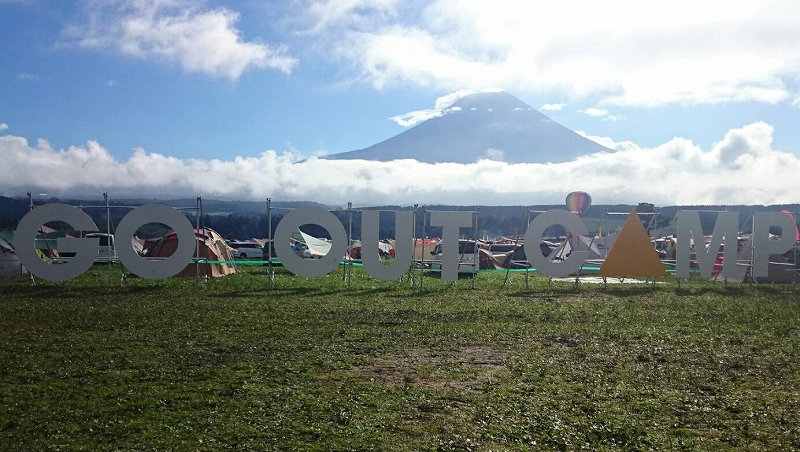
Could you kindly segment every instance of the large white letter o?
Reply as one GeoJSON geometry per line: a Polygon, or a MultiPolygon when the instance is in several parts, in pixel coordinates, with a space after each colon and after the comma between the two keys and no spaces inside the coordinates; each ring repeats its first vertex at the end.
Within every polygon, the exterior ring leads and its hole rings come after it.
{"type": "Polygon", "coordinates": [[[315,277],[324,275],[332,271],[338,266],[348,247],[347,235],[340,221],[331,212],[315,207],[302,207],[291,211],[283,217],[276,228],[274,240],[275,251],[283,266],[291,272],[299,276],[308,277],[315,277]],[[305,224],[314,224],[324,227],[331,236],[331,247],[327,255],[319,259],[305,259],[297,255],[288,245],[288,239],[296,229],[305,224]]]}
{"type": "Polygon", "coordinates": [[[148,204],[137,207],[126,215],[119,224],[116,231],[116,242],[123,244],[117,248],[117,252],[121,262],[131,272],[145,279],[164,279],[180,273],[190,263],[197,247],[194,229],[188,218],[174,208],[160,204],[148,204]],[[164,260],[149,260],[138,255],[129,244],[137,229],[148,223],[162,223],[172,228],[177,233],[178,246],[172,255],[164,260]]]}

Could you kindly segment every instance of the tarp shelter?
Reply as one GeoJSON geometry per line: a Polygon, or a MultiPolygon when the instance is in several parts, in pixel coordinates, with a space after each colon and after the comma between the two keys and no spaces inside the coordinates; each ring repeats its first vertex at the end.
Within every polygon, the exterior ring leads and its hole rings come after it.
{"type": "Polygon", "coordinates": [[[56,230],[43,225],[42,225],[37,233],[35,240],[35,246],[40,255],[44,256],[51,259],[58,259],[60,256],[57,250],[57,239],[60,237],[67,237],[68,235],[64,230],[56,230]]]}
{"type": "Polygon", "coordinates": [[[26,273],[24,266],[20,262],[14,249],[9,242],[1,238],[0,239],[0,276],[18,276],[26,273]]]}
{"type": "Polygon", "coordinates": [[[331,246],[331,242],[321,239],[312,236],[300,231],[303,241],[309,249],[311,256],[320,257],[326,256],[330,250],[331,246]]]}
{"type": "MultiPolygon", "coordinates": [[[[497,261],[505,268],[528,268],[530,265],[527,259],[525,248],[523,242],[517,242],[519,243],[509,244],[514,248],[510,251],[498,253],[493,251],[492,253],[497,261]]],[[[544,257],[548,257],[552,255],[555,250],[559,249],[563,245],[544,240],[540,240],[539,245],[539,250],[544,257]]]]}
{"type": "MultiPolygon", "coordinates": [[[[198,276],[219,277],[235,273],[237,268],[233,265],[234,259],[229,248],[222,237],[214,230],[207,228],[195,229],[195,234],[197,246],[193,260],[178,276],[198,276]],[[198,273],[197,268],[198,264],[200,268],[198,273]]],[[[160,240],[150,256],[156,258],[165,258],[171,256],[177,248],[178,244],[177,234],[172,230],[160,240]]]]}
{"type": "Polygon", "coordinates": [[[599,263],[607,257],[610,250],[618,237],[618,231],[605,236],[599,237],[588,235],[571,235],[555,250],[548,256],[548,260],[562,260],[567,258],[573,250],[589,252],[587,262],[593,261],[599,263]]]}

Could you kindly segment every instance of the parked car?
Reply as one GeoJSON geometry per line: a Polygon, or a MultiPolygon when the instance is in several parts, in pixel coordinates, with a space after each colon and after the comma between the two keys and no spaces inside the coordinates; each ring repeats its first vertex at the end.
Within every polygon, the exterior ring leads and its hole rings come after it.
{"type": "Polygon", "coordinates": [[[308,247],[305,243],[300,242],[296,242],[291,246],[295,254],[305,259],[318,257],[319,256],[312,255],[308,247]]]}
{"type": "Polygon", "coordinates": [[[260,257],[263,255],[263,248],[260,244],[253,242],[241,242],[235,241],[229,243],[229,246],[234,249],[233,254],[234,258],[244,259],[260,257]]]}
{"type": "MultiPolygon", "coordinates": [[[[106,233],[95,232],[91,233],[83,233],[80,235],[84,238],[97,238],[99,244],[98,249],[98,253],[95,259],[95,263],[101,263],[116,262],[118,258],[115,245],[114,235],[106,233]]],[[[71,258],[75,256],[75,252],[60,252],[58,256],[65,258],[71,258]]]]}
{"type": "MultiPolygon", "coordinates": [[[[289,245],[293,252],[298,256],[302,258],[318,258],[319,256],[312,255],[307,245],[301,242],[297,241],[289,245]]],[[[266,261],[272,259],[278,258],[276,251],[274,246],[269,246],[274,242],[270,241],[267,241],[261,252],[262,260],[266,261]]]]}
{"type": "MultiPolygon", "coordinates": [[[[476,259],[477,248],[475,240],[459,239],[458,260],[459,264],[458,273],[472,273],[476,271],[477,260],[476,259]]],[[[432,259],[429,263],[430,270],[441,271],[442,265],[442,242],[440,241],[430,253],[432,259]]]]}
{"type": "Polygon", "coordinates": [[[118,258],[115,245],[114,235],[106,233],[88,233],[83,236],[86,238],[99,238],[99,243],[98,254],[95,261],[97,263],[106,263],[110,261],[115,262],[118,258]]]}

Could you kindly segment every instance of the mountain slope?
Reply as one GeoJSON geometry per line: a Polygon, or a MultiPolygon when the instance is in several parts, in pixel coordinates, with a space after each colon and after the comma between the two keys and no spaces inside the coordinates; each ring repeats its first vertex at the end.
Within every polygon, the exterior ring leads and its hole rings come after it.
{"type": "Polygon", "coordinates": [[[384,161],[399,159],[411,159],[431,163],[445,162],[468,163],[487,158],[513,163],[538,163],[570,161],[579,156],[602,151],[612,151],[567,129],[508,93],[502,92],[472,94],[461,99],[452,105],[443,116],[427,120],[391,138],[364,149],[324,156],[329,159],[358,159],[384,161]]]}

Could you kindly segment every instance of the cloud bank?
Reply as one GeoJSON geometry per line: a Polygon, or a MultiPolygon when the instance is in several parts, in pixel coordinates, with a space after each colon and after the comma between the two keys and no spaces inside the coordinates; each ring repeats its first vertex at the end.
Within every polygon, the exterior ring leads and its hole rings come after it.
{"type": "MultiPolygon", "coordinates": [[[[114,198],[142,197],[217,196],[239,199],[307,200],[336,205],[352,202],[363,205],[400,204],[515,205],[560,204],[569,192],[579,189],[590,193],[597,204],[651,202],[657,205],[692,204],[773,204],[798,202],[796,175],[800,173],[800,158],[772,148],[773,127],[761,121],[731,131],[706,151],[688,140],[678,137],[652,149],[644,149],[631,142],[616,142],[606,137],[588,137],[616,151],[585,156],[571,162],[558,164],[508,164],[487,159],[470,164],[429,164],[408,160],[385,162],[309,159],[301,161],[298,156],[267,151],[256,157],[237,157],[232,160],[179,159],[138,149],[125,162],[116,159],[96,141],[62,150],[53,149],[44,139],[32,145],[24,137],[0,134],[0,152],[5,162],[0,168],[0,195],[20,195],[27,191],[64,197],[76,192],[101,194],[106,191],[114,198]]],[[[502,155],[502,150],[487,150],[487,155],[502,155]]]]}
{"type": "Polygon", "coordinates": [[[428,2],[402,2],[398,0],[305,0],[298,22],[325,52],[354,69],[353,79],[365,80],[380,90],[389,86],[431,86],[445,90],[465,86],[477,89],[500,85],[513,92],[544,93],[567,98],[594,98],[602,105],[653,106],[672,104],[709,104],[752,101],[773,104],[786,101],[798,104],[800,61],[800,3],[781,0],[745,0],[733,6],[721,0],[654,2],[570,0],[549,4],[532,3],[526,0],[500,0],[488,3],[468,0],[435,0],[428,2]]]}
{"type": "Polygon", "coordinates": [[[249,67],[277,69],[288,74],[297,63],[297,59],[290,57],[286,46],[244,41],[236,27],[240,14],[223,7],[209,10],[201,8],[198,3],[190,0],[138,0],[134,2],[104,1],[91,1],[87,3],[88,23],[68,27],[63,31],[65,43],[79,47],[119,53],[134,58],[160,60],[177,63],[186,71],[235,80],[249,67]]]}

